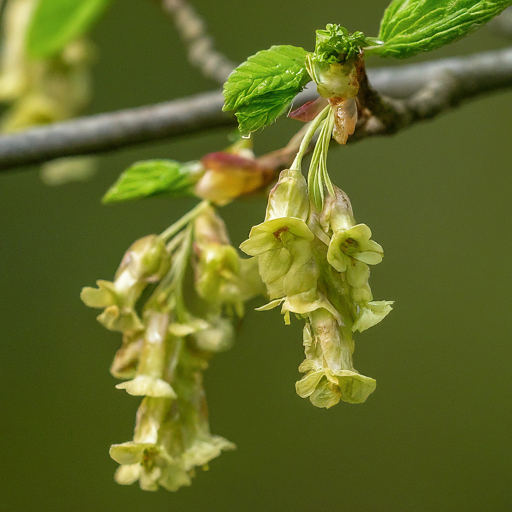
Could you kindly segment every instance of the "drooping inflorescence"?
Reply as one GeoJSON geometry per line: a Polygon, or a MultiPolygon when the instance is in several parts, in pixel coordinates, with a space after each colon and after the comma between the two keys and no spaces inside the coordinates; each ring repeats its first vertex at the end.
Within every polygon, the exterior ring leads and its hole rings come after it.
{"type": "Polygon", "coordinates": [[[124,338],[115,358],[110,371],[115,377],[126,380],[116,386],[131,395],[144,397],[138,410],[133,441],[112,445],[110,454],[120,465],[116,473],[116,481],[122,484],[130,484],[138,480],[142,489],[155,491],[160,486],[172,491],[190,483],[196,467],[203,468],[223,451],[234,449],[233,443],[210,433],[202,375],[212,355],[230,348],[234,339],[233,321],[244,314],[244,303],[253,296],[264,292],[255,261],[241,259],[230,243],[223,221],[206,201],[159,236],[150,235],[135,242],[126,252],[113,282],[97,281],[98,288],[83,288],[81,298],[87,306],[104,309],[97,319],[108,329],[120,332],[124,338]],[[142,306],[139,298],[145,288],[152,285],[155,289],[142,306]]]}
{"type": "MultiPolygon", "coordinates": [[[[294,316],[304,321],[303,340],[305,359],[298,369],[304,375],[296,384],[296,393],[318,407],[329,408],[341,401],[362,404],[375,389],[376,381],[359,373],[353,366],[354,332],[361,332],[381,321],[391,310],[391,301],[374,301],[369,284],[369,266],[381,262],[384,249],[371,239],[371,230],[364,224],[356,224],[348,196],[332,183],[327,169],[327,153],[332,138],[343,145],[356,128],[359,88],[364,66],[361,47],[366,40],[361,33],[350,36],[342,27],[328,26],[326,31],[318,31],[316,53],[307,55],[290,47],[274,47],[267,63],[284,56],[289,65],[303,66],[295,72],[295,78],[276,94],[279,113],[288,108],[278,100],[291,95],[310,77],[316,82],[320,98],[290,115],[309,124],[301,132],[290,168],[282,170],[269,194],[265,220],[252,228],[248,239],[239,248],[252,258],[243,259],[231,244],[225,226],[212,205],[221,206],[239,197],[264,190],[277,176],[278,164],[288,157],[289,147],[261,159],[255,158],[248,140],[238,140],[228,149],[185,164],[172,161],[139,162],[126,171],[103,199],[109,202],[166,193],[198,196],[205,200],[160,235],[150,235],[135,242],[126,253],[112,282],[98,280],[96,288],[83,288],[82,299],[88,306],[104,309],[97,319],[108,329],[121,332],[124,339],[111,367],[112,375],[125,381],[115,386],[132,395],[144,397],[138,411],[133,441],[112,445],[110,455],[120,464],[115,477],[121,485],[138,481],[143,489],[154,490],[161,486],[172,491],[190,483],[196,467],[204,467],[222,451],[234,448],[233,443],[210,433],[202,377],[212,355],[230,348],[234,339],[233,319],[243,317],[245,301],[260,294],[268,300],[258,311],[280,307],[287,325],[294,316]],[[307,182],[301,171],[302,160],[314,145],[307,182]],[[147,286],[155,287],[143,306],[140,299],[147,286]]],[[[250,110],[259,99],[239,86],[240,82],[263,57],[259,54],[232,74],[226,86],[226,98],[242,108],[241,123],[255,128],[262,121],[250,110]]]]}
{"type": "Polygon", "coordinates": [[[306,374],[295,386],[300,397],[309,397],[314,406],[330,408],[341,400],[351,403],[362,403],[375,388],[375,381],[358,373],[353,367],[352,356],[354,350],[353,331],[362,331],[381,321],[391,310],[391,301],[374,301],[368,282],[369,274],[368,264],[375,264],[381,261],[383,252],[381,246],[370,239],[371,233],[365,224],[356,225],[348,197],[335,186],[335,196],[329,196],[320,212],[309,201],[306,182],[300,171],[284,170],[270,194],[265,222],[252,228],[249,238],[240,248],[249,255],[258,257],[260,274],[267,287],[271,302],[259,309],[265,310],[280,306],[286,323],[290,323],[291,312],[305,320],[304,343],[306,358],[298,370],[306,374]]]}
{"type": "MultiPolygon", "coordinates": [[[[167,489],[173,491],[190,484],[197,468],[204,468],[223,451],[235,449],[233,443],[211,433],[202,376],[214,354],[230,349],[235,339],[235,324],[243,317],[247,301],[259,295],[267,299],[260,312],[280,307],[287,325],[295,317],[303,323],[304,360],[298,370],[303,375],[296,383],[296,393],[318,407],[329,408],[340,402],[363,403],[376,388],[376,381],[359,373],[353,365],[354,336],[382,321],[392,309],[393,301],[375,301],[369,284],[370,266],[382,262],[383,250],[365,224],[356,224],[348,195],[332,183],[327,167],[328,150],[333,140],[342,145],[370,119],[391,129],[386,122],[388,103],[371,89],[365,70],[365,58],[370,55],[404,58],[441,47],[482,26],[512,4],[512,0],[392,0],[382,18],[378,37],[369,37],[332,23],[317,31],[314,52],[290,45],[273,46],[250,57],[230,74],[224,86],[224,110],[236,112],[241,138],[227,149],[184,164],[166,159],[137,162],[124,172],[102,200],[106,203],[138,199],[160,194],[171,197],[194,196],[204,201],[159,235],[149,235],[134,242],[124,256],[112,281],[98,280],[96,288],[84,287],[80,296],[87,306],[103,310],[97,319],[106,328],[123,336],[111,366],[111,374],[122,381],[115,387],[141,399],[132,440],[111,446],[110,456],[119,463],[115,478],[122,485],[138,481],[143,490],[167,489]],[[258,193],[269,195],[265,219],[250,230],[249,238],[239,247],[251,258],[243,258],[230,241],[227,230],[216,209],[234,200],[258,193]],[[257,159],[252,150],[251,135],[270,125],[283,115],[307,123],[286,146],[257,159]],[[291,111],[294,100],[309,82],[314,82],[319,97],[291,111]],[[303,157],[312,152],[306,180],[302,173],[303,157]]],[[[91,95],[91,66],[96,52],[86,34],[113,0],[11,0],[3,5],[1,0],[2,38],[0,49],[0,132],[13,132],[74,117],[88,105],[91,95]]],[[[167,1],[166,9],[173,12],[191,47],[193,62],[224,64],[215,70],[202,66],[208,75],[225,76],[230,65],[212,53],[212,44],[185,1],[167,1]]],[[[89,157],[73,157],[45,163],[41,176],[48,185],[89,177],[95,169],[89,157]]]]}

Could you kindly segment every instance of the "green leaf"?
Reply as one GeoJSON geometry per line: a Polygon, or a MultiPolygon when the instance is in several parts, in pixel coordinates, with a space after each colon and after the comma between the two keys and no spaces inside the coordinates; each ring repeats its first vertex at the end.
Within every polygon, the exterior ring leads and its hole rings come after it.
{"type": "Polygon", "coordinates": [[[355,57],[363,47],[371,45],[373,41],[365,36],[362,32],[356,32],[350,35],[348,30],[339,25],[333,24],[328,24],[325,30],[316,30],[316,38],[315,51],[313,57],[315,61],[335,64],[355,57]]]}
{"type": "Polygon", "coordinates": [[[101,15],[112,0],[39,0],[32,17],[26,41],[28,53],[32,58],[48,58],[59,52],[70,42],[87,32],[101,15]]]}
{"type": "Polygon", "coordinates": [[[171,160],[150,160],[137,162],[122,173],[116,183],[110,188],[102,199],[103,203],[119,202],[138,199],[165,193],[175,197],[180,196],[194,196],[193,187],[201,176],[204,170],[199,162],[189,162],[184,164],[171,160]]]}
{"type": "Polygon", "coordinates": [[[279,117],[288,112],[293,101],[297,93],[294,89],[290,91],[279,91],[258,97],[249,104],[238,108],[236,115],[242,135],[247,135],[261,128],[269,125],[279,117]]]}
{"type": "Polygon", "coordinates": [[[224,93],[225,101],[224,110],[237,110],[237,116],[241,133],[247,135],[270,124],[289,109],[294,98],[304,87],[310,79],[305,66],[305,61],[307,53],[304,49],[292,46],[273,46],[268,50],[260,51],[236,68],[230,76],[224,86],[224,93]]]}
{"type": "Polygon", "coordinates": [[[382,20],[378,39],[385,44],[371,48],[367,53],[404,58],[410,57],[419,53],[436,49],[459,39],[488,22],[512,4],[512,0],[393,0],[385,12],[382,20]]]}

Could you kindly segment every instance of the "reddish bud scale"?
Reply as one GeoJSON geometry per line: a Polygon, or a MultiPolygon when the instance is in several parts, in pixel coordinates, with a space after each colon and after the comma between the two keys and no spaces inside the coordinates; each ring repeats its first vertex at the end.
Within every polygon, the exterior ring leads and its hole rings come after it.
{"type": "Polygon", "coordinates": [[[271,182],[274,176],[274,170],[260,165],[256,160],[225,152],[214,152],[206,155],[201,161],[206,171],[195,187],[195,192],[197,196],[221,205],[226,204],[241,196],[251,194],[261,189],[271,182]]]}

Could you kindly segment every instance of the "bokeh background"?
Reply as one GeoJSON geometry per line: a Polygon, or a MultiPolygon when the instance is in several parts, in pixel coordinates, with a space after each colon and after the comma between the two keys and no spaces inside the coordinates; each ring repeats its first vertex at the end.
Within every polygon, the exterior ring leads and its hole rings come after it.
{"type": "MultiPolygon", "coordinates": [[[[136,160],[159,157],[190,160],[226,146],[227,130],[117,152],[99,157],[100,171],[91,181],[50,188],[40,182],[37,168],[0,175],[0,321],[1,483],[0,510],[13,511],[263,511],[497,511],[512,510],[512,421],[511,232],[512,92],[505,92],[477,100],[445,116],[392,137],[364,141],[332,152],[328,161],[333,181],[351,196],[357,221],[367,223],[387,253],[384,262],[373,270],[371,283],[376,299],[396,300],[395,309],[383,323],[356,338],[355,365],[364,374],[377,378],[377,390],[364,405],[340,404],[329,410],[319,410],[295,394],[294,385],[303,356],[300,322],[286,328],[277,310],[265,313],[251,311],[261,303],[251,303],[235,348],[214,358],[205,376],[212,431],[234,441],[239,448],[214,460],[208,473],[199,472],[192,487],[175,492],[144,493],[137,486],[121,487],[112,480],[117,464],[107,456],[110,444],[131,439],[138,399],[116,389],[108,369],[121,337],[103,329],[78,298],[81,287],[112,276],[126,247],[143,235],[162,231],[191,207],[194,201],[157,198],[138,203],[102,207],[100,197],[123,169],[136,160]]],[[[176,98],[218,87],[189,66],[174,27],[149,0],[117,1],[91,35],[100,50],[95,68],[95,99],[90,112],[101,112],[176,98]]],[[[194,0],[195,7],[206,19],[219,48],[238,61],[275,43],[313,47],[314,31],[331,21],[375,36],[386,0],[312,2],[305,0],[194,0]]],[[[236,245],[245,239],[250,227],[264,217],[264,200],[232,203],[222,211],[236,245]]],[[[415,60],[461,54],[506,46],[511,43],[485,28],[465,40],[415,60]]],[[[263,153],[285,143],[299,125],[283,119],[256,139],[256,152],[263,153]]],[[[402,64],[373,59],[369,66],[402,64]]]]}

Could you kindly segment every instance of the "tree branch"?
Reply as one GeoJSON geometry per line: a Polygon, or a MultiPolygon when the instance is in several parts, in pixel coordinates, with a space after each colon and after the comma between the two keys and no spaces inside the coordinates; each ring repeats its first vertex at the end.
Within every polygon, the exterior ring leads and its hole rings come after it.
{"type": "MultiPolygon", "coordinates": [[[[150,106],[85,117],[44,127],[34,128],[21,133],[0,137],[0,167],[2,171],[66,156],[100,153],[151,141],[173,138],[237,124],[234,116],[221,111],[223,100],[220,90],[150,106]]],[[[394,133],[408,126],[433,117],[469,99],[512,86],[512,47],[507,49],[410,65],[374,69],[368,71],[369,78],[378,94],[374,93],[373,115],[366,124],[359,126],[351,140],[359,140],[370,136],[394,133]],[[391,96],[392,100],[379,95],[391,96]]],[[[305,90],[296,99],[297,106],[316,97],[316,90],[305,90]]]]}
{"type": "Polygon", "coordinates": [[[225,82],[231,71],[238,65],[231,61],[222,53],[215,49],[213,38],[208,34],[205,22],[197,13],[193,7],[185,0],[157,0],[161,5],[165,13],[173,18],[176,28],[182,39],[187,47],[187,52],[188,58],[191,64],[200,70],[203,75],[216,81],[221,85],[225,82]]]}

